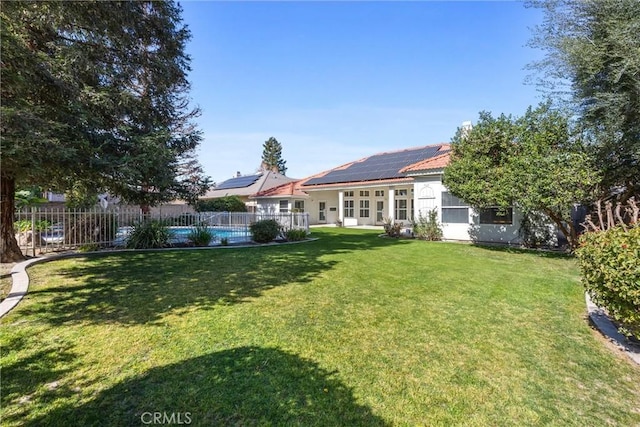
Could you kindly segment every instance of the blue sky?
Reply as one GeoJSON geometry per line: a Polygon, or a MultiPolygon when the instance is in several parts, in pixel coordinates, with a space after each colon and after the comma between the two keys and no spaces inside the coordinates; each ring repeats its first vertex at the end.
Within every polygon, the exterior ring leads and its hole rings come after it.
{"type": "Polygon", "coordinates": [[[527,64],[541,56],[540,52],[526,46],[533,27],[541,22],[541,13],[518,2],[182,2],[184,23],[190,28],[193,37],[186,49],[192,58],[190,78],[193,103],[203,109],[197,123],[205,136],[198,154],[206,173],[219,183],[239,171],[243,174],[254,173],[260,164],[263,142],[273,135],[282,145],[289,176],[301,178],[374,153],[449,141],[464,120],[475,121],[482,110],[518,115],[541,100],[534,86],[524,84],[527,64]]]}

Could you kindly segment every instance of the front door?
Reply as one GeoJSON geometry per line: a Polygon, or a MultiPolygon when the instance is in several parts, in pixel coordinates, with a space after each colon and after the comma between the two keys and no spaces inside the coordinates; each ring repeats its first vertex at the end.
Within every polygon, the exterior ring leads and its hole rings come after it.
{"type": "Polygon", "coordinates": [[[326,201],[319,201],[318,218],[318,222],[321,223],[327,223],[327,222],[326,201]]]}

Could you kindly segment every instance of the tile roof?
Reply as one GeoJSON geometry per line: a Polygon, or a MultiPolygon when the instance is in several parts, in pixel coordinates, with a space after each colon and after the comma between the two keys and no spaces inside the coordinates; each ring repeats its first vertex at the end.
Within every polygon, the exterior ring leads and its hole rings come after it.
{"type": "Polygon", "coordinates": [[[451,152],[447,151],[442,154],[413,164],[405,167],[399,171],[402,173],[406,173],[430,170],[444,168],[449,164],[450,158],[450,153],[451,152]]]}
{"type": "Polygon", "coordinates": [[[360,184],[387,183],[391,180],[406,180],[407,176],[405,169],[411,168],[428,160],[443,157],[438,161],[444,161],[444,156],[450,149],[449,144],[437,144],[389,152],[379,153],[335,168],[321,173],[309,178],[301,185],[303,189],[320,188],[360,184]]]}
{"type": "Polygon", "coordinates": [[[252,198],[268,197],[285,196],[291,197],[292,196],[301,197],[305,197],[308,195],[300,190],[300,183],[305,180],[302,180],[291,182],[256,193],[252,198]]]}
{"type": "Polygon", "coordinates": [[[414,179],[407,173],[440,168],[448,165],[450,144],[438,144],[377,154],[344,164],[330,170],[324,171],[301,180],[284,184],[258,192],[250,198],[289,197],[305,197],[309,195],[304,191],[311,191],[315,189],[323,189],[351,187],[366,185],[386,185],[410,182],[414,179]],[[387,168],[386,173],[380,173],[380,168],[385,166],[385,161],[389,159],[393,160],[392,164],[396,169],[387,168]],[[355,176],[350,169],[355,165],[359,166],[355,176]],[[374,174],[368,174],[368,168],[373,168],[374,174]],[[360,178],[350,180],[350,177],[360,178]],[[415,161],[417,156],[421,160],[415,161]],[[397,167],[400,162],[401,167],[397,167]]]}
{"type": "Polygon", "coordinates": [[[267,171],[259,174],[232,178],[222,183],[208,191],[202,198],[216,198],[233,195],[244,197],[250,196],[259,192],[297,180],[288,177],[276,172],[271,171],[267,171]]]}

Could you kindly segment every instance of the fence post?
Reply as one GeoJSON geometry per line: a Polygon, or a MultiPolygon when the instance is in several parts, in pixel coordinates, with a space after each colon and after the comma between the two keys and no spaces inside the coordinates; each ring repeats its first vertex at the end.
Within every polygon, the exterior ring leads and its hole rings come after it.
{"type": "MultiPolygon", "coordinates": [[[[32,252],[32,256],[35,257],[35,251],[36,231],[36,222],[35,217],[36,213],[36,209],[33,205],[31,208],[31,238],[32,252]]],[[[27,247],[27,253],[28,251],[28,245],[27,247]]]]}

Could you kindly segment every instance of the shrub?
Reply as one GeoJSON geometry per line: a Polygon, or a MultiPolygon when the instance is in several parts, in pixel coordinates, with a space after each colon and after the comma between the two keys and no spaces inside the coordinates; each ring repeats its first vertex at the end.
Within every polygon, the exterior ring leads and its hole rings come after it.
{"type": "Polygon", "coordinates": [[[221,198],[211,199],[206,199],[198,200],[195,205],[196,212],[248,212],[245,203],[237,196],[226,196],[221,198]]]}
{"type": "Polygon", "coordinates": [[[215,235],[211,229],[205,226],[196,226],[192,228],[186,238],[195,246],[200,247],[210,246],[208,245],[215,239],[215,235]]]}
{"type": "Polygon", "coordinates": [[[306,239],[307,235],[307,231],[304,229],[287,229],[284,234],[287,241],[301,241],[306,239]]]}
{"type": "Polygon", "coordinates": [[[384,229],[386,234],[390,237],[399,237],[401,233],[402,225],[401,223],[396,223],[390,218],[385,218],[384,221],[384,229]]]}
{"type": "Polygon", "coordinates": [[[630,227],[616,226],[603,231],[596,231],[585,233],[580,240],[580,246],[576,252],[582,272],[582,282],[594,302],[605,309],[617,321],[622,324],[622,332],[640,337],[640,262],[640,224],[630,227]]]}
{"type": "MultiPolygon", "coordinates": [[[[30,231],[32,227],[32,221],[29,219],[21,219],[23,220],[18,220],[14,222],[14,227],[16,231],[20,233],[30,231]]],[[[35,222],[35,227],[37,232],[41,232],[46,230],[51,227],[52,223],[46,220],[39,220],[35,222]]]]}
{"type": "Polygon", "coordinates": [[[88,243],[80,246],[78,249],[79,252],[92,252],[97,251],[101,248],[100,247],[98,244],[94,243],[88,243]]]}
{"type": "Polygon", "coordinates": [[[419,239],[431,241],[438,241],[442,240],[443,234],[442,226],[438,222],[438,211],[434,208],[428,212],[427,217],[419,216],[417,220],[413,224],[413,231],[416,237],[419,239]]]}
{"type": "Polygon", "coordinates": [[[126,241],[126,248],[131,249],[161,248],[170,246],[170,240],[172,235],[165,222],[157,220],[145,220],[134,225],[132,230],[126,241]]]}
{"type": "Polygon", "coordinates": [[[270,242],[279,236],[281,228],[277,221],[270,219],[268,220],[263,220],[255,222],[250,225],[250,230],[252,234],[254,241],[258,243],[266,243],[270,242]]]}

